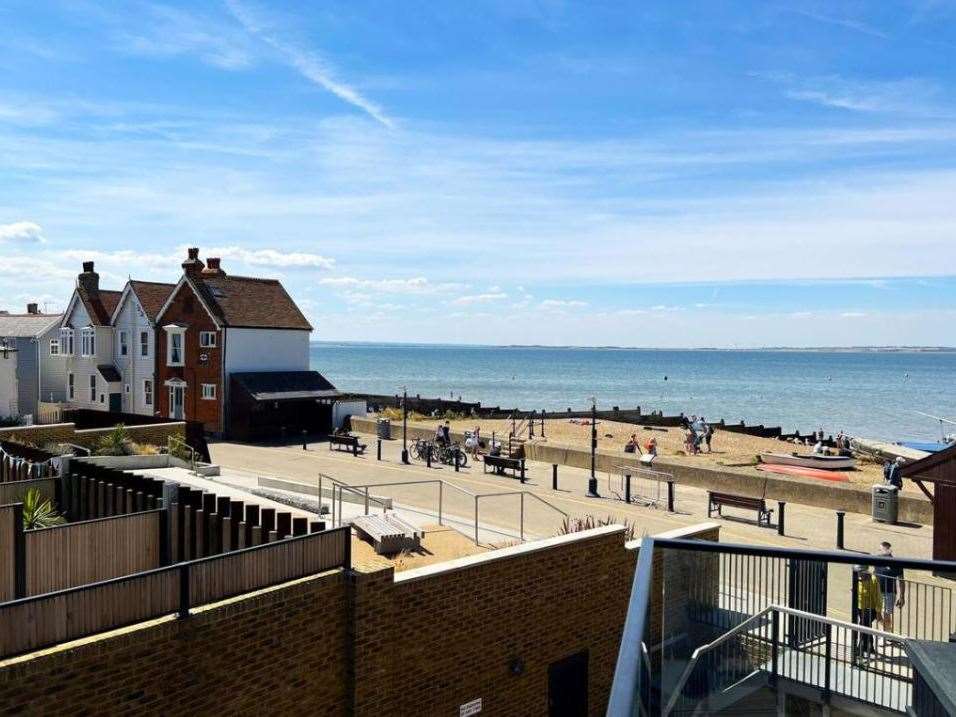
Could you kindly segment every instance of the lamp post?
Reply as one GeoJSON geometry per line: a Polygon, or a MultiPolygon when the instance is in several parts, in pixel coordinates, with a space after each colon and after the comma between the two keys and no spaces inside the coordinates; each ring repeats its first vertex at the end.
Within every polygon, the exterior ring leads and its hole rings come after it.
{"type": "Polygon", "coordinates": [[[591,417],[591,445],[590,468],[590,475],[588,483],[588,490],[587,497],[600,497],[597,490],[598,484],[596,476],[596,456],[597,440],[596,417],[596,400],[593,396],[591,399],[592,406],[591,417]]]}
{"type": "Polygon", "coordinates": [[[409,464],[407,444],[407,387],[403,387],[403,398],[402,402],[403,416],[403,447],[401,457],[403,464],[409,464]]]}

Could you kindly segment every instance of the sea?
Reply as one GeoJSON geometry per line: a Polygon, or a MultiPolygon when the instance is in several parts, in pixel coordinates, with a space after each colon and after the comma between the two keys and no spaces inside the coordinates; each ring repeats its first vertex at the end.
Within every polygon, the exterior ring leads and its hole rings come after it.
{"type": "Polygon", "coordinates": [[[703,415],[708,421],[744,422],[807,432],[822,428],[831,435],[843,430],[855,436],[888,440],[939,440],[942,434],[956,433],[956,426],[922,414],[956,420],[956,351],[792,350],[677,350],[316,342],[310,347],[311,365],[341,390],[394,395],[406,387],[412,396],[453,398],[510,409],[558,411],[589,408],[593,397],[600,409],[621,408],[703,415]]]}

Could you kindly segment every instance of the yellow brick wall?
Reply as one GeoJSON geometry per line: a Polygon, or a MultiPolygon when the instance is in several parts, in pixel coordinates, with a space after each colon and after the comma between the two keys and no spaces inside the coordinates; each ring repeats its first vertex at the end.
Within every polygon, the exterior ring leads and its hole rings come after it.
{"type": "MultiPolygon", "coordinates": [[[[0,429],[0,440],[10,440],[22,442],[41,447],[48,442],[60,442],[71,443],[90,448],[94,447],[102,437],[108,434],[113,428],[76,430],[74,423],[64,423],[0,429]]],[[[126,426],[126,432],[130,439],[139,443],[148,443],[161,446],[166,444],[168,437],[176,435],[182,439],[185,435],[185,423],[177,422],[151,425],[135,426],[126,426]]]]}

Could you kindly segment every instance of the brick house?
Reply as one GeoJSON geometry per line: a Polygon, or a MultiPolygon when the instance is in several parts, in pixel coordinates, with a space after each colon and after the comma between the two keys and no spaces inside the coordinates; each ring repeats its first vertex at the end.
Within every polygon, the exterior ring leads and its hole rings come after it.
{"type": "Polygon", "coordinates": [[[156,405],[159,415],[202,422],[209,433],[224,434],[228,424],[230,376],[246,372],[266,372],[275,374],[308,373],[311,326],[278,280],[226,275],[218,258],[208,258],[208,266],[200,260],[198,248],[190,248],[182,265],[183,274],[156,317],[156,405]]]}

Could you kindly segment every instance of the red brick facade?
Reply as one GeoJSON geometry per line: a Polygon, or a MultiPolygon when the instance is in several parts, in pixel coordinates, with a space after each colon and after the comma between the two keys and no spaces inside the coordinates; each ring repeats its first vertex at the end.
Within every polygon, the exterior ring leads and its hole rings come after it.
{"type": "Polygon", "coordinates": [[[223,396],[222,375],[222,333],[188,282],[183,282],[175,292],[169,305],[163,313],[156,329],[156,406],[161,416],[170,416],[170,393],[167,381],[178,379],[186,382],[184,398],[185,419],[202,422],[208,432],[221,433],[223,396]],[[171,324],[187,327],[184,336],[184,366],[168,366],[168,348],[169,334],[164,327],[171,324]],[[216,336],[216,348],[200,347],[200,332],[214,332],[216,336]],[[202,384],[215,385],[215,399],[202,399],[202,384]]]}

